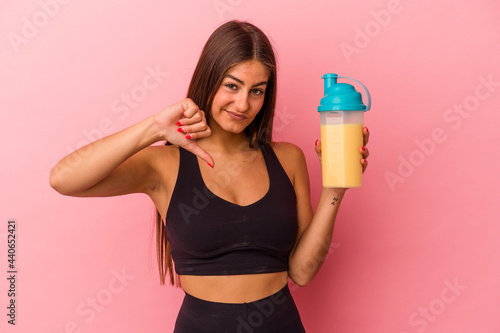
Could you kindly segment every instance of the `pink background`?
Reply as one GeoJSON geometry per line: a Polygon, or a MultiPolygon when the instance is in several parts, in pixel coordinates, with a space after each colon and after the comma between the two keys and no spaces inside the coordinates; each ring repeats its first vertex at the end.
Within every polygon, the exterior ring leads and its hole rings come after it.
{"type": "Polygon", "coordinates": [[[370,88],[374,107],[364,117],[371,133],[369,166],[362,188],[349,190],[339,213],[330,253],[316,279],[304,289],[290,285],[308,332],[370,333],[411,333],[416,332],[495,333],[500,331],[500,250],[498,154],[500,86],[500,2],[491,0],[461,1],[411,1],[407,0],[319,1],[209,0],[132,1],[4,0],[0,5],[1,189],[0,212],[0,325],[2,332],[171,332],[183,293],[180,289],[158,286],[153,233],[153,206],[145,195],[83,199],[60,196],[48,186],[48,176],[53,163],[83,144],[126,127],[183,98],[203,44],[214,29],[229,18],[245,19],[259,26],[271,37],[279,58],[279,91],[275,139],[293,142],[305,151],[311,176],[313,205],[317,202],[321,182],[319,164],[312,148],[319,135],[319,119],[316,109],[322,94],[322,74],[332,72],[358,79],[370,88]],[[7,324],[7,220],[17,220],[17,267],[16,327],[7,324]],[[122,98],[126,95],[133,96],[128,106],[122,98]],[[155,80],[147,76],[154,70],[158,73],[155,80]]]}

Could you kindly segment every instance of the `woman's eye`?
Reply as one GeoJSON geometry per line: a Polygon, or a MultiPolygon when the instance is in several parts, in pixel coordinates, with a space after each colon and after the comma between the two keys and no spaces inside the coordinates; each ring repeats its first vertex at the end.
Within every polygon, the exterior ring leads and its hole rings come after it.
{"type": "Polygon", "coordinates": [[[264,91],[260,89],[253,89],[252,92],[253,94],[258,96],[264,94],[264,91]]]}
{"type": "Polygon", "coordinates": [[[237,87],[236,85],[231,83],[227,83],[225,86],[231,90],[235,90],[237,87]]]}

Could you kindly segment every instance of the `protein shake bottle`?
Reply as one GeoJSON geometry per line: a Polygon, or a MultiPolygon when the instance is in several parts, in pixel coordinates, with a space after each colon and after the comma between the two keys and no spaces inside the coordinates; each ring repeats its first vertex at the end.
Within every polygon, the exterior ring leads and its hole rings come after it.
{"type": "Polygon", "coordinates": [[[368,89],[360,82],[353,79],[335,74],[326,74],[322,77],[324,81],[324,95],[319,106],[321,129],[321,151],[323,187],[339,187],[343,188],[360,187],[361,183],[362,168],[361,161],[362,156],[359,149],[363,146],[363,134],[364,112],[369,110],[371,106],[371,99],[368,89]],[[361,94],[351,85],[346,83],[337,83],[337,78],[344,78],[357,82],[363,89],[367,97],[367,106],[363,103],[361,94]]]}

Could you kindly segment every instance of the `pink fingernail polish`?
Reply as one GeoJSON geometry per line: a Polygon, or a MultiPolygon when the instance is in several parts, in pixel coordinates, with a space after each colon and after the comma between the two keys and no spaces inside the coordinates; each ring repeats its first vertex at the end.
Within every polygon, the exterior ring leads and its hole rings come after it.
{"type": "Polygon", "coordinates": [[[315,142],[315,146],[319,145],[318,144],[318,141],[320,140],[316,140],[315,142]]]}
{"type": "Polygon", "coordinates": [[[367,149],[365,147],[361,147],[362,151],[365,151],[367,149]]]}
{"type": "Polygon", "coordinates": [[[176,125],[181,126],[183,125],[179,120],[176,124],[176,125]]]}
{"type": "Polygon", "coordinates": [[[184,137],[187,139],[191,139],[192,138],[190,134],[188,134],[184,137]]]}
{"type": "Polygon", "coordinates": [[[185,131],[183,129],[179,127],[177,130],[177,131],[182,133],[185,131]]]}
{"type": "Polygon", "coordinates": [[[214,166],[213,165],[207,162],[207,163],[213,170],[214,166]]]}

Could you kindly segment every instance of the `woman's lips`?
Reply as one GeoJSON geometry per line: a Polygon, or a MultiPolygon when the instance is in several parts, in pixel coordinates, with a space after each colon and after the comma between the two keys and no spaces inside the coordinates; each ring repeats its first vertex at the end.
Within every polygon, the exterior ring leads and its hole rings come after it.
{"type": "Polygon", "coordinates": [[[236,112],[226,110],[227,113],[231,119],[238,121],[242,121],[246,119],[247,118],[246,116],[236,112]]]}

